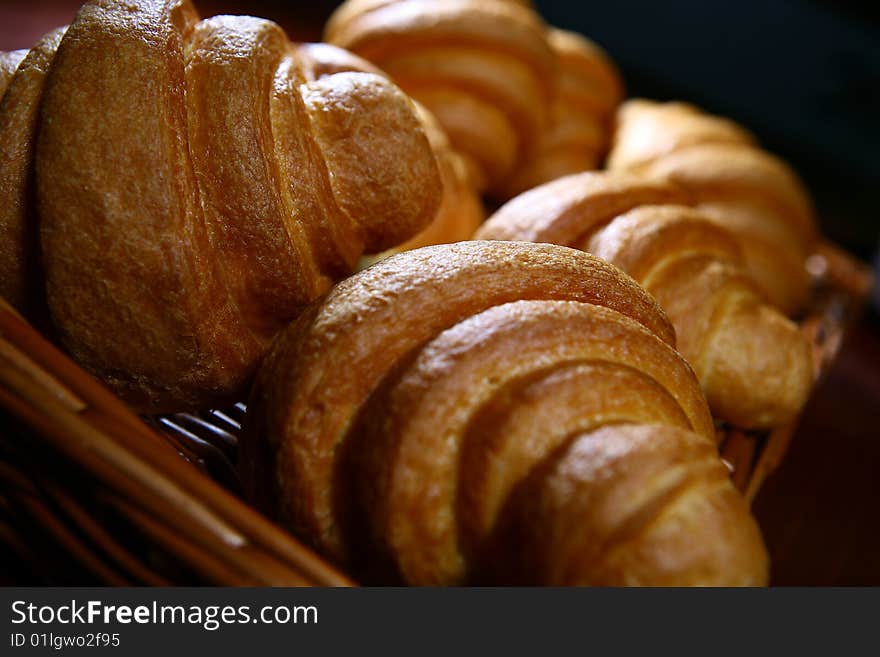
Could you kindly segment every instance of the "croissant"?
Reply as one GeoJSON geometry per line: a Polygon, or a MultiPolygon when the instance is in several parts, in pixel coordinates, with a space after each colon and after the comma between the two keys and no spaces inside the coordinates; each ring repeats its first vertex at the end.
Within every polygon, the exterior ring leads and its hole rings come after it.
{"type": "Polygon", "coordinates": [[[29,52],[26,48],[14,51],[0,52],[0,98],[1,100],[11,79],[21,62],[29,52]]]}
{"type": "Polygon", "coordinates": [[[414,2],[403,0],[347,0],[331,17],[325,29],[325,40],[354,52],[377,65],[408,93],[436,116],[455,149],[463,155],[481,191],[494,191],[531,152],[549,118],[548,110],[555,92],[556,61],[548,40],[546,26],[527,3],[502,0],[444,0],[433,2],[414,2]]]}
{"type": "Polygon", "coordinates": [[[548,244],[473,241],[424,248],[395,255],[340,283],[281,334],[261,367],[252,393],[241,450],[242,477],[251,499],[331,558],[379,581],[417,584],[498,583],[585,584],[761,584],[767,579],[767,558],[760,534],[717,454],[713,422],[692,370],[673,347],[674,331],[656,302],[619,269],[585,253],[548,244]],[[504,536],[518,536],[524,543],[505,542],[504,536]]]}
{"type": "Polygon", "coordinates": [[[66,28],[59,28],[42,37],[30,51],[15,51],[2,54],[2,87],[0,91],[0,200],[0,295],[15,307],[30,315],[42,314],[42,308],[38,301],[42,294],[39,288],[38,234],[32,195],[33,176],[32,157],[40,104],[45,78],[66,28]]]}
{"type": "MultiPolygon", "coordinates": [[[[434,116],[422,104],[416,103],[416,110],[436,158],[443,189],[440,206],[429,225],[412,238],[384,252],[362,259],[362,264],[370,264],[397,252],[440,243],[448,243],[470,239],[486,215],[476,185],[464,160],[452,147],[446,135],[434,116]]],[[[365,60],[347,51],[325,43],[301,44],[300,50],[306,54],[307,78],[317,79],[326,75],[342,72],[367,72],[384,75],[381,71],[365,60]]]]}
{"type": "Polygon", "coordinates": [[[552,109],[550,126],[540,137],[535,153],[515,171],[505,183],[503,198],[508,199],[524,191],[568,174],[597,169],[609,144],[612,115],[623,98],[623,85],[617,69],[606,53],[598,45],[578,34],[558,29],[550,29],[549,41],[559,60],[558,88],[552,109]]]}
{"type": "MultiPolygon", "coordinates": [[[[249,17],[222,16],[200,21],[188,0],[95,0],[84,5],[58,45],[56,37],[44,41],[19,67],[3,99],[4,155],[17,143],[3,169],[3,199],[36,199],[47,304],[59,338],[72,355],[138,408],[159,411],[221,403],[240,392],[276,333],[335,281],[350,272],[363,252],[379,252],[411,237],[427,224],[440,202],[440,175],[412,101],[385,78],[370,74],[346,73],[309,80],[305,74],[307,54],[295,48],[275,23],[249,17]],[[31,114],[19,133],[9,121],[18,89],[29,84],[31,114]],[[49,58],[57,46],[46,81],[31,73],[31,57],[49,58]],[[35,183],[7,172],[35,169],[35,183]]],[[[20,203],[0,219],[4,231],[33,231],[31,209],[20,203]]],[[[18,267],[27,271],[30,245],[16,237],[18,267]]]]}
{"type": "Polygon", "coordinates": [[[549,242],[581,248],[622,268],[658,300],[675,327],[679,350],[693,366],[715,416],[742,428],[765,429],[792,421],[806,402],[813,382],[812,356],[807,342],[796,325],[768,304],[746,270],[746,261],[735,238],[696,209],[683,206],[690,200],[686,192],[670,183],[628,174],[611,172],[574,174],[526,192],[499,209],[477,232],[477,238],[549,242]]]}
{"type": "Polygon", "coordinates": [[[427,136],[437,159],[437,163],[443,185],[443,194],[439,209],[430,224],[414,237],[384,253],[383,256],[393,253],[441,243],[449,243],[470,239],[485,217],[485,211],[472,172],[461,155],[453,149],[447,136],[434,116],[420,104],[416,103],[427,136]]]}
{"type": "Polygon", "coordinates": [[[786,163],[758,147],[753,135],[729,120],[705,114],[693,106],[683,103],[658,103],[633,99],[623,105],[618,114],[618,125],[608,164],[611,169],[624,169],[667,178],[685,187],[692,195],[698,208],[709,218],[731,231],[740,243],[748,269],[769,300],[787,315],[794,315],[803,309],[809,297],[809,282],[805,262],[816,240],[816,223],[809,196],[797,176],[786,163]]]}

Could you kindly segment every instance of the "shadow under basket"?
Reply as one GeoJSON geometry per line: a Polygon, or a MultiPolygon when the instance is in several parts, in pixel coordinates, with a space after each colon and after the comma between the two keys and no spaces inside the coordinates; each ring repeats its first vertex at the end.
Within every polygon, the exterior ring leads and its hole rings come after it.
{"type": "MultiPolygon", "coordinates": [[[[14,310],[0,300],[0,541],[0,575],[10,583],[145,585],[352,585],[351,580],[276,525],[256,512],[241,499],[236,464],[238,434],[247,409],[244,404],[195,414],[140,417],[27,324],[14,310]]],[[[812,346],[818,379],[827,371],[840,347],[846,328],[857,319],[873,283],[869,268],[832,245],[825,243],[806,265],[814,281],[813,303],[800,325],[812,346]]],[[[748,432],[720,425],[721,452],[736,485],[751,503],[768,475],[781,463],[796,427],[796,423],[768,432],[748,432]]]]}

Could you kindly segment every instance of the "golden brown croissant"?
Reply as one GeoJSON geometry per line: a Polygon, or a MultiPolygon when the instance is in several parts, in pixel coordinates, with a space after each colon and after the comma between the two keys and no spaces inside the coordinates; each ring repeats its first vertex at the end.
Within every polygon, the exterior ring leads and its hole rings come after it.
{"type": "Polygon", "coordinates": [[[45,78],[66,28],[59,28],[42,37],[30,51],[17,51],[2,54],[2,88],[0,92],[0,295],[15,307],[29,314],[37,312],[42,291],[40,287],[38,232],[33,197],[33,177],[32,156],[40,105],[45,78]]]}
{"type": "Polygon", "coordinates": [[[3,96],[9,83],[21,62],[30,51],[23,49],[14,51],[0,52],[0,99],[3,96]]]}
{"type": "Polygon", "coordinates": [[[809,283],[805,262],[817,237],[814,213],[807,193],[797,176],[783,161],[760,149],[749,133],[729,120],[705,114],[686,103],[658,103],[633,99],[623,105],[618,114],[618,126],[609,160],[609,168],[635,171],[672,180],[686,188],[704,214],[732,232],[740,243],[750,272],[769,300],[786,314],[794,315],[802,309],[808,299],[809,283]]]}
{"type": "Polygon", "coordinates": [[[758,530],[716,453],[713,422],[692,370],[673,347],[674,331],[656,302],[617,268],[579,251],[546,244],[476,241],[423,248],[396,255],[340,283],[281,334],[260,369],[250,403],[241,456],[243,481],[255,501],[329,556],[358,570],[418,585],[487,581],[556,584],[758,584],[766,580],[767,559],[758,530]],[[520,537],[529,549],[502,540],[511,534],[520,537]]]}
{"type": "Polygon", "coordinates": [[[805,403],[813,382],[810,348],[796,325],[766,303],[747,272],[741,249],[731,234],[694,209],[681,204],[690,202],[687,193],[669,183],[628,174],[611,172],[574,174],[526,192],[499,209],[478,231],[477,238],[550,242],[584,249],[622,268],[658,300],[676,329],[679,349],[693,367],[716,416],[742,428],[770,428],[792,421],[805,403]]]}
{"type": "MultiPolygon", "coordinates": [[[[443,193],[440,205],[430,224],[416,235],[405,242],[386,251],[363,259],[362,264],[370,264],[397,252],[435,244],[469,240],[486,215],[470,170],[461,156],[453,150],[446,135],[434,116],[421,103],[416,103],[417,112],[436,158],[443,187],[443,193]]],[[[309,79],[316,79],[333,73],[359,71],[385,75],[381,71],[365,60],[347,51],[326,43],[300,44],[299,49],[304,55],[306,74],[309,79]]]]}
{"type": "Polygon", "coordinates": [[[610,119],[623,97],[623,85],[618,71],[606,53],[593,42],[578,34],[558,29],[550,29],[549,40],[559,60],[558,88],[552,110],[550,125],[547,131],[541,135],[536,151],[505,183],[503,199],[508,199],[526,190],[565,175],[598,168],[610,141],[610,119]]]}
{"type": "Polygon", "coordinates": [[[526,4],[499,0],[444,0],[436,2],[415,2],[403,0],[348,0],[335,12],[326,26],[325,40],[359,54],[388,73],[394,81],[435,115],[457,151],[465,157],[482,189],[495,190],[533,148],[548,117],[548,110],[555,92],[556,61],[542,20],[526,4]]]}
{"type": "MultiPolygon", "coordinates": [[[[441,188],[436,164],[411,100],[384,77],[352,72],[309,80],[307,55],[297,50],[276,24],[255,18],[222,16],[200,21],[188,0],[95,0],[84,5],[60,43],[42,92],[36,154],[27,146],[14,153],[15,166],[28,171],[35,156],[36,190],[4,174],[3,198],[36,197],[48,304],[59,336],[71,354],[133,404],[152,410],[208,405],[240,392],[274,335],[335,280],[350,272],[363,252],[377,252],[401,242],[423,228],[438,207],[441,188]]],[[[3,99],[3,123],[6,127],[10,97],[18,88],[33,52],[19,68],[3,99]]],[[[33,142],[33,123],[15,137],[26,146],[33,142]]],[[[22,217],[2,220],[4,232],[22,217]]]]}

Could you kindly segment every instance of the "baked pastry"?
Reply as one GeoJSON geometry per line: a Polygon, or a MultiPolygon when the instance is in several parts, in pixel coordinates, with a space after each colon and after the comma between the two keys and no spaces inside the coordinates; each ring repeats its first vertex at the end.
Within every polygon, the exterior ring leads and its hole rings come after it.
{"type": "Polygon", "coordinates": [[[796,315],[803,309],[809,294],[809,280],[805,264],[817,237],[815,217],[808,194],[793,170],[780,159],[760,149],[752,135],[732,121],[703,113],[692,105],[681,103],[658,103],[642,100],[630,100],[618,112],[618,125],[608,163],[610,169],[622,169],[670,179],[686,188],[703,214],[732,232],[740,243],[750,272],[769,300],[787,315],[796,315]]]}
{"type": "Polygon", "coordinates": [[[556,60],[548,41],[546,28],[539,16],[524,3],[504,0],[442,0],[434,2],[414,2],[406,0],[348,0],[337,9],[326,26],[324,40],[354,52],[375,64],[436,117],[455,148],[465,158],[481,191],[494,191],[531,152],[549,118],[548,111],[555,92],[556,60]]]}
{"type": "MultiPolygon", "coordinates": [[[[362,265],[369,265],[394,253],[435,244],[448,243],[470,239],[485,217],[485,211],[470,170],[461,156],[452,148],[446,135],[434,116],[421,104],[415,103],[417,112],[436,158],[443,187],[442,201],[434,217],[427,227],[407,241],[384,252],[362,258],[362,265]]],[[[331,74],[356,71],[385,75],[380,70],[365,60],[343,49],[324,43],[300,44],[299,50],[303,55],[304,68],[308,79],[316,79],[331,74]]]]}
{"type": "Polygon", "coordinates": [[[417,584],[498,583],[580,584],[761,584],[767,580],[767,558],[758,530],[717,455],[713,422],[692,370],[673,347],[674,331],[656,302],[619,269],[577,250],[545,244],[474,241],[423,248],[396,255],[338,284],[279,337],[261,368],[251,397],[241,450],[242,478],[252,500],[334,560],[375,581],[417,584]],[[526,550],[502,540],[511,534],[526,542],[526,550]]]}
{"type": "MultiPolygon", "coordinates": [[[[188,0],[139,1],[96,0],[83,5],[59,46],[42,89],[36,155],[31,148],[34,123],[16,137],[27,146],[14,151],[15,165],[28,171],[35,157],[36,188],[3,186],[4,199],[36,198],[47,302],[61,342],[78,361],[138,408],[155,412],[224,403],[240,393],[275,334],[336,280],[354,269],[362,253],[385,250],[422,230],[437,209],[442,189],[435,161],[412,101],[383,76],[347,72],[311,80],[305,74],[303,58],[276,24],[251,17],[222,16],[200,21],[188,0]]],[[[4,98],[2,124],[6,127],[8,99],[27,70],[30,54],[17,71],[4,98]]],[[[3,230],[14,224],[4,215],[3,230]]],[[[31,247],[18,243],[27,258],[31,247]]]]}
{"type": "Polygon", "coordinates": [[[13,51],[0,52],[0,99],[3,96],[10,81],[21,62],[29,52],[26,48],[13,51]]]}
{"type": "Polygon", "coordinates": [[[425,131],[436,157],[441,179],[443,183],[443,195],[439,209],[430,224],[414,237],[384,253],[379,256],[384,257],[393,253],[441,243],[449,243],[471,239],[476,230],[485,218],[485,210],[471,170],[458,152],[453,149],[446,134],[434,116],[420,104],[416,103],[425,131]]]}
{"type": "Polygon", "coordinates": [[[477,238],[550,242],[584,249],[622,268],[656,298],[675,326],[679,350],[693,366],[715,416],[741,428],[764,429],[782,425],[795,419],[810,393],[813,379],[812,359],[808,343],[796,325],[768,304],[746,270],[743,254],[733,235],[708,219],[701,211],[682,205],[690,202],[687,192],[666,182],[622,173],[574,174],[526,192],[499,209],[478,231],[477,238]]]}
{"type": "Polygon", "coordinates": [[[550,126],[540,137],[535,153],[514,172],[504,185],[504,200],[508,199],[522,192],[565,175],[599,168],[610,142],[611,120],[623,97],[623,84],[615,65],[599,46],[579,34],[554,28],[549,31],[549,41],[559,60],[558,88],[552,109],[550,126]]]}
{"type": "Polygon", "coordinates": [[[30,51],[14,51],[0,55],[0,86],[0,205],[0,295],[16,308],[32,317],[37,313],[42,314],[41,275],[39,269],[39,240],[33,196],[33,175],[32,158],[40,105],[45,78],[66,28],[59,28],[43,36],[30,51]]]}

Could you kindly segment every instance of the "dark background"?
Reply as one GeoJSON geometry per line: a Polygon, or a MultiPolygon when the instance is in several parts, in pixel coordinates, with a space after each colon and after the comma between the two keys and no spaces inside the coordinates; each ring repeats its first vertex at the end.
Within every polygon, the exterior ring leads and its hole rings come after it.
{"type": "MultiPolygon", "coordinates": [[[[618,0],[614,2],[538,0],[535,5],[550,24],[581,32],[604,46],[622,69],[630,95],[687,100],[746,124],[768,148],[788,159],[801,174],[814,194],[824,234],[866,260],[876,260],[880,237],[880,219],[876,199],[880,181],[880,2],[800,0],[705,2],[694,0],[618,0]]],[[[768,481],[754,505],[774,560],[775,584],[880,584],[880,324],[877,313],[878,293],[865,321],[851,333],[838,361],[812,398],[782,469],[768,481]]],[[[318,40],[326,17],[338,3],[326,0],[294,1],[195,0],[202,14],[247,13],[277,20],[295,40],[318,40]]],[[[80,0],[21,1],[0,0],[0,49],[27,48],[42,32],[71,20],[80,0]]]]}

